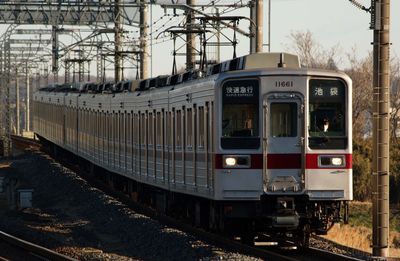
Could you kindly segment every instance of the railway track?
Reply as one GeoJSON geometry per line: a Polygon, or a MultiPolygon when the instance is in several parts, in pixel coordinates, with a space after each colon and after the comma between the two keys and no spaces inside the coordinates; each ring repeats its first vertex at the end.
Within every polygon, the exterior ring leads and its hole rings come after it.
{"type": "Polygon", "coordinates": [[[21,150],[29,148],[30,149],[39,149],[41,148],[41,144],[36,140],[20,136],[16,135],[11,135],[11,140],[14,148],[21,150]]]}
{"type": "Polygon", "coordinates": [[[76,259],[63,255],[48,249],[24,240],[18,238],[8,234],[0,231],[0,260],[33,260],[31,261],[40,260],[63,261],[75,261],[76,259]]]}
{"type": "MultiPolygon", "coordinates": [[[[258,246],[251,246],[245,245],[236,240],[232,239],[200,229],[176,219],[165,215],[149,207],[144,206],[134,201],[124,193],[111,188],[111,187],[90,175],[88,172],[81,169],[76,165],[63,161],[61,163],[76,172],[93,186],[101,190],[120,201],[135,211],[157,220],[165,224],[182,230],[190,234],[194,234],[206,241],[211,242],[223,248],[267,260],[305,260],[309,261],[318,260],[348,260],[355,261],[359,259],[315,248],[311,248],[300,251],[292,247],[286,247],[266,246],[270,242],[259,242],[258,246]]],[[[29,148],[41,148],[38,142],[25,138],[18,137],[14,138],[22,147],[29,148]]]]}

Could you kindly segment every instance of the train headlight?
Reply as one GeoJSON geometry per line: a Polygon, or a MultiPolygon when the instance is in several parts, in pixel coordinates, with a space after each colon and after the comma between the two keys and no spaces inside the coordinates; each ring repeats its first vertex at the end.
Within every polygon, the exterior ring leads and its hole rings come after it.
{"type": "Polygon", "coordinates": [[[223,158],[223,167],[226,168],[250,168],[251,160],[251,159],[250,155],[224,155],[223,158]]]}
{"type": "Polygon", "coordinates": [[[321,155],[320,154],[318,163],[319,167],[326,168],[345,167],[345,157],[342,155],[321,155]]]}
{"type": "Polygon", "coordinates": [[[331,161],[332,165],[337,166],[342,166],[343,164],[343,158],[341,157],[334,157],[330,159],[332,160],[331,161]]]}
{"type": "Polygon", "coordinates": [[[225,160],[225,166],[230,167],[232,167],[236,165],[236,158],[232,157],[226,157],[225,160]]]}

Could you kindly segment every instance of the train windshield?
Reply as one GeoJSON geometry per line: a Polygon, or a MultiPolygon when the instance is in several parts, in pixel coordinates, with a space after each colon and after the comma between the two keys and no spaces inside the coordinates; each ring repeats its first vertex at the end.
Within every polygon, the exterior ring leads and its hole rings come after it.
{"type": "Polygon", "coordinates": [[[309,136],[309,147],[312,149],[343,149],[347,147],[346,126],[345,88],[344,83],[339,80],[334,80],[312,79],[309,84],[309,120],[308,124],[309,136]]]}
{"type": "Polygon", "coordinates": [[[259,134],[259,101],[258,80],[252,79],[247,79],[245,80],[226,81],[222,88],[222,100],[223,104],[222,111],[222,120],[221,124],[222,130],[221,147],[225,149],[251,149],[260,147],[259,134]]]}

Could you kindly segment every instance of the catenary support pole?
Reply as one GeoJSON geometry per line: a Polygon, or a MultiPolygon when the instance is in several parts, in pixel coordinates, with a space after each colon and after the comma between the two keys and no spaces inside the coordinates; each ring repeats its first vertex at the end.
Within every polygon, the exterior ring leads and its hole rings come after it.
{"type": "Polygon", "coordinates": [[[254,0],[251,5],[250,16],[251,14],[251,20],[254,22],[250,25],[250,29],[252,33],[252,35],[250,38],[250,53],[258,53],[263,51],[263,0],[254,0]]]}
{"type": "Polygon", "coordinates": [[[140,78],[143,79],[149,78],[149,73],[148,69],[149,65],[149,50],[147,37],[149,28],[148,23],[148,5],[147,5],[145,0],[141,0],[140,13],[140,45],[141,49],[140,60],[140,78]]]}
{"type": "Polygon", "coordinates": [[[271,1],[273,0],[268,0],[268,19],[267,17],[268,21],[268,52],[271,52],[271,1]]]}
{"type": "Polygon", "coordinates": [[[16,93],[16,134],[18,135],[22,134],[20,132],[20,90],[19,81],[18,68],[16,68],[15,71],[15,75],[16,93]]]}
{"type": "Polygon", "coordinates": [[[389,121],[390,69],[389,41],[390,9],[390,0],[375,0],[373,6],[373,24],[374,30],[373,53],[374,58],[373,65],[374,74],[373,77],[373,255],[381,257],[389,257],[389,121]]]}
{"type": "Polygon", "coordinates": [[[114,68],[114,76],[115,82],[121,81],[122,79],[122,71],[121,73],[122,67],[122,24],[121,5],[121,1],[123,0],[115,0],[115,21],[114,28],[115,46],[114,63],[115,61],[114,68]]]}
{"type": "Polygon", "coordinates": [[[59,62],[59,51],[58,32],[58,26],[53,25],[52,28],[52,68],[53,78],[54,82],[58,82],[58,78],[59,62]]]}
{"type": "Polygon", "coordinates": [[[28,61],[26,64],[26,102],[25,119],[25,131],[29,132],[30,130],[30,78],[29,80],[30,74],[28,66],[28,61]]]}
{"type": "MultiPolygon", "coordinates": [[[[186,48],[186,69],[189,70],[195,69],[195,50],[196,46],[195,39],[195,34],[191,33],[187,33],[186,48]]],[[[194,14],[192,10],[187,10],[186,16],[186,29],[189,31],[193,30],[194,20],[194,14]]],[[[187,0],[187,6],[191,6],[195,4],[195,0],[187,0]]]]}
{"type": "Polygon", "coordinates": [[[263,51],[263,0],[257,0],[256,5],[256,52],[258,53],[263,51]]]}

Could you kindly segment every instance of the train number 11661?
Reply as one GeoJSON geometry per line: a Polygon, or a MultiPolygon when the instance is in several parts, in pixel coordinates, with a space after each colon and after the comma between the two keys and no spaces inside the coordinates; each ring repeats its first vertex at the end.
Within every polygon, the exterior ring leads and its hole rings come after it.
{"type": "Polygon", "coordinates": [[[293,87],[293,81],[275,81],[275,87],[293,87]]]}

